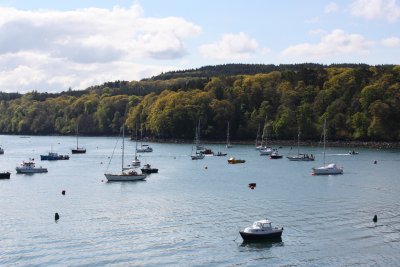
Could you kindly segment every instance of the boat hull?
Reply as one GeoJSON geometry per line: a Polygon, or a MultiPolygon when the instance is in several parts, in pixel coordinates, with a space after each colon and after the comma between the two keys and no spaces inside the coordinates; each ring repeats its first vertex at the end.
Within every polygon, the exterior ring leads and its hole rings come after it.
{"type": "Polygon", "coordinates": [[[0,179],[10,179],[10,172],[1,172],[0,175],[0,179]]]}
{"type": "Polygon", "coordinates": [[[263,234],[247,233],[243,231],[239,231],[240,234],[244,241],[262,241],[269,240],[280,239],[283,231],[283,229],[279,229],[281,230],[275,230],[272,232],[263,234]]]}
{"type": "Polygon", "coordinates": [[[16,169],[17,173],[25,174],[38,173],[46,173],[48,172],[47,168],[29,168],[31,169],[21,168],[17,167],[16,169]]]}
{"type": "Polygon", "coordinates": [[[41,157],[41,160],[51,160],[49,161],[54,160],[69,160],[69,156],[67,155],[52,156],[44,155],[39,156],[41,157]]]}
{"type": "Polygon", "coordinates": [[[113,181],[136,181],[145,180],[146,176],[145,174],[128,175],[126,174],[105,174],[105,178],[106,177],[108,181],[112,182],[113,181]]]}
{"type": "Polygon", "coordinates": [[[326,166],[325,167],[315,168],[311,169],[313,170],[312,175],[336,175],[343,174],[343,169],[341,168],[336,168],[338,167],[333,168],[326,166]]]}
{"type": "Polygon", "coordinates": [[[72,154],[82,154],[86,153],[86,149],[78,148],[76,149],[72,149],[71,152],[72,150],[72,154]]]}
{"type": "Polygon", "coordinates": [[[142,173],[149,174],[154,173],[158,173],[158,169],[157,169],[151,168],[153,169],[141,169],[142,173]]]}

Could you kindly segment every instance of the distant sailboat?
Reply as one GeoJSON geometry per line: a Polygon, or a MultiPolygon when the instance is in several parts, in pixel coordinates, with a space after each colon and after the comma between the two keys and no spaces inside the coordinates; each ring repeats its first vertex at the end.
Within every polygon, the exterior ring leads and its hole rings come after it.
{"type": "Polygon", "coordinates": [[[141,137],[140,141],[141,145],[140,148],[136,148],[136,151],[139,153],[149,152],[153,152],[153,150],[149,145],[145,144],[143,144],[143,126],[141,123],[141,128],[140,133],[141,131],[141,137]]]}
{"type": "Polygon", "coordinates": [[[230,137],[229,133],[230,131],[229,122],[228,120],[227,127],[227,137],[226,144],[226,148],[232,148],[232,146],[230,142],[230,137]]]}
{"type": "Polygon", "coordinates": [[[261,147],[259,150],[260,152],[260,156],[269,155],[274,151],[268,146],[267,139],[267,133],[268,135],[267,128],[267,115],[266,115],[263,128],[261,139],[261,147]],[[265,145],[264,143],[265,141],[265,145]]]}
{"type": "Polygon", "coordinates": [[[300,127],[298,131],[297,149],[297,155],[291,156],[287,156],[287,158],[291,161],[314,161],[315,159],[315,157],[311,154],[312,155],[304,154],[300,154],[299,146],[300,144],[300,127]]]}
{"type": "Polygon", "coordinates": [[[77,141],[76,139],[77,146],[76,144],[76,149],[72,149],[72,154],[81,154],[86,153],[86,149],[82,147],[80,149],[79,146],[79,124],[77,124],[76,135],[76,137],[77,141]]]}
{"type": "MultiPolygon", "coordinates": [[[[105,174],[104,174],[108,181],[134,181],[143,180],[146,178],[146,174],[139,174],[135,171],[129,168],[128,169],[124,168],[124,125],[122,128],[122,147],[121,168],[121,172],[116,174],[111,173],[107,173],[107,170],[105,174]]],[[[112,157],[111,155],[110,162],[111,162],[112,157]]]]}
{"type": "Polygon", "coordinates": [[[322,167],[312,168],[313,172],[312,171],[312,175],[324,175],[339,174],[343,174],[343,169],[342,167],[338,167],[335,163],[333,163],[326,165],[325,160],[326,139],[326,119],[324,120],[323,137],[324,148],[323,153],[323,160],[324,164],[322,167]]]}
{"type": "Polygon", "coordinates": [[[204,159],[205,156],[202,150],[204,149],[203,146],[200,145],[200,119],[198,122],[198,126],[197,126],[195,131],[195,135],[194,148],[192,145],[191,159],[194,160],[204,159]]]}
{"type": "Polygon", "coordinates": [[[137,126],[136,124],[136,133],[135,148],[135,157],[133,161],[132,159],[132,166],[137,167],[138,167],[142,164],[141,163],[137,156],[138,142],[137,126]]]}

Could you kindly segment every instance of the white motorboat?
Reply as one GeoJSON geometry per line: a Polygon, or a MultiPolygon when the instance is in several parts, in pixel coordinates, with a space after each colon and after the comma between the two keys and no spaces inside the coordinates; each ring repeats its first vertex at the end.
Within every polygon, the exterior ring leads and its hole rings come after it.
{"type": "Polygon", "coordinates": [[[263,147],[259,149],[260,155],[260,156],[269,155],[274,151],[269,147],[263,147]]]}
{"type": "Polygon", "coordinates": [[[244,241],[258,241],[269,240],[279,238],[281,237],[283,230],[283,228],[273,227],[272,226],[270,221],[266,219],[258,221],[255,221],[252,226],[248,227],[246,227],[243,231],[239,231],[240,234],[244,241]]]}
{"type": "Polygon", "coordinates": [[[193,155],[191,155],[191,159],[194,160],[204,159],[205,156],[204,153],[200,152],[202,151],[198,151],[193,155]]]}
{"type": "MultiPolygon", "coordinates": [[[[107,173],[107,170],[105,174],[104,174],[108,181],[134,181],[143,180],[146,178],[146,174],[140,174],[135,171],[136,170],[128,169],[124,168],[124,127],[122,127],[122,161],[121,172],[116,174],[112,173],[107,173]]],[[[112,157],[111,155],[110,162],[111,162],[112,157]]]]}
{"type": "Polygon", "coordinates": [[[326,140],[326,119],[324,122],[323,134],[324,138],[324,144],[323,159],[324,165],[320,167],[318,167],[312,168],[312,175],[328,175],[343,174],[343,167],[338,167],[335,163],[331,163],[326,165],[325,160],[325,154],[326,144],[325,146],[326,140]]]}
{"type": "Polygon", "coordinates": [[[20,166],[16,167],[17,174],[18,173],[44,173],[48,172],[47,168],[41,167],[43,166],[37,167],[36,167],[35,163],[33,160],[29,160],[31,161],[21,163],[20,166]]]}

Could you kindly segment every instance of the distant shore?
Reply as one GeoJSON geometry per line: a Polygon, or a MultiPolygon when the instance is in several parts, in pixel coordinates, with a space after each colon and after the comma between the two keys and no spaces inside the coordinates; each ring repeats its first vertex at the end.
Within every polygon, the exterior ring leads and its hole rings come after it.
{"type": "MultiPolygon", "coordinates": [[[[388,149],[400,149],[400,142],[390,142],[368,141],[330,141],[326,143],[326,147],[337,147],[360,148],[388,149]]],[[[288,146],[293,147],[297,146],[297,141],[293,140],[272,140],[267,143],[272,146],[288,146]]],[[[158,143],[189,143],[193,142],[192,140],[176,139],[158,139],[148,138],[145,140],[158,143]]],[[[317,147],[322,145],[322,142],[312,141],[301,141],[299,146],[306,146],[317,147]]],[[[232,140],[231,143],[233,145],[237,144],[244,145],[255,145],[254,141],[247,140],[242,140],[240,141],[236,140],[232,140]]],[[[203,143],[208,144],[221,144],[226,142],[221,140],[204,140],[203,143]]]]}

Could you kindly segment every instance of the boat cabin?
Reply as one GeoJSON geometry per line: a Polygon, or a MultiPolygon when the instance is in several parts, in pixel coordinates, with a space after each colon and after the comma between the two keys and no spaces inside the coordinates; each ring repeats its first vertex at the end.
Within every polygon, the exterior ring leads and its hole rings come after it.
{"type": "Polygon", "coordinates": [[[258,221],[254,222],[252,228],[266,229],[270,229],[272,228],[271,223],[269,220],[260,220],[262,221],[258,221]]]}

